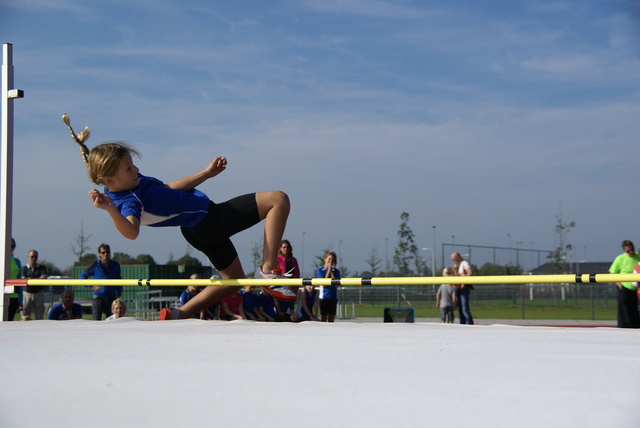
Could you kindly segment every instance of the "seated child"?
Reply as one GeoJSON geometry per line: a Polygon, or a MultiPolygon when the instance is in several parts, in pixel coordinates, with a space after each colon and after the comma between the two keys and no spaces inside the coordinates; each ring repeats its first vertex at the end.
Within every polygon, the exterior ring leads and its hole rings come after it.
{"type": "MultiPolygon", "coordinates": [[[[456,292],[457,286],[449,284],[442,284],[436,294],[436,307],[440,307],[440,318],[442,323],[453,323],[455,318],[454,311],[457,307],[457,301],[456,292]]],[[[443,277],[452,276],[456,276],[452,267],[446,267],[443,271],[443,277]]]]}
{"type": "Polygon", "coordinates": [[[119,318],[125,317],[127,309],[126,307],[126,303],[120,298],[116,298],[113,302],[111,307],[112,315],[107,318],[106,320],[111,320],[119,318]]]}
{"type": "Polygon", "coordinates": [[[243,300],[243,307],[245,314],[246,318],[250,320],[258,320],[258,316],[255,310],[258,302],[258,296],[255,292],[255,286],[245,286],[241,293],[243,300]]]}
{"type": "Polygon", "coordinates": [[[317,317],[319,300],[319,294],[313,285],[308,285],[301,289],[301,290],[298,302],[298,308],[296,312],[298,322],[305,321],[319,321],[319,318],[317,317]]]}
{"type": "Polygon", "coordinates": [[[220,319],[223,320],[229,321],[237,319],[246,319],[243,306],[243,295],[237,292],[229,296],[224,297],[220,302],[220,319]]]}
{"type": "Polygon", "coordinates": [[[263,289],[261,289],[257,301],[256,312],[259,316],[259,320],[274,322],[275,320],[276,314],[273,297],[263,289]]]}

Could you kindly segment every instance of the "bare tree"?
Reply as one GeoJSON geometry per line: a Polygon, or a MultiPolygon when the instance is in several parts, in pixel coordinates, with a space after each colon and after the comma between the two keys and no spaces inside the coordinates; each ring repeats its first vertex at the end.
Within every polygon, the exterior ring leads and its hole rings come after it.
{"type": "Polygon", "coordinates": [[[261,239],[260,241],[252,243],[251,251],[252,265],[252,271],[257,269],[261,263],[262,261],[262,250],[263,244],[261,239]]]}
{"type": "Polygon", "coordinates": [[[556,220],[556,224],[554,228],[557,248],[546,257],[557,272],[569,273],[570,269],[570,259],[573,249],[573,245],[567,242],[568,234],[577,224],[573,221],[566,223],[563,221],[562,214],[562,210],[555,216],[556,220]]]}
{"type": "Polygon", "coordinates": [[[369,256],[365,261],[369,266],[369,272],[372,277],[378,276],[380,272],[380,265],[382,261],[377,252],[377,247],[374,247],[371,252],[369,256]]]}
{"type": "Polygon", "coordinates": [[[88,242],[91,236],[92,235],[86,235],[84,232],[83,222],[81,222],[79,234],[76,237],[76,243],[78,246],[77,250],[72,244],[72,251],[76,256],[78,260],[82,259],[85,254],[89,249],[88,242]]]}

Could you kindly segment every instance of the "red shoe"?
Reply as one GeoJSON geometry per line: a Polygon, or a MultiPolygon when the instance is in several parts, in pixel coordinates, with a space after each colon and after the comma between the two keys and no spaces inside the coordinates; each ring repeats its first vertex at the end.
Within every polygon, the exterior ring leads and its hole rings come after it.
{"type": "Polygon", "coordinates": [[[164,308],[160,310],[159,320],[172,320],[172,309],[168,308],[164,308]]]}
{"type": "Polygon", "coordinates": [[[281,301],[290,302],[297,302],[297,296],[289,288],[285,287],[280,287],[273,289],[266,286],[261,287],[268,292],[273,298],[281,301]]]}

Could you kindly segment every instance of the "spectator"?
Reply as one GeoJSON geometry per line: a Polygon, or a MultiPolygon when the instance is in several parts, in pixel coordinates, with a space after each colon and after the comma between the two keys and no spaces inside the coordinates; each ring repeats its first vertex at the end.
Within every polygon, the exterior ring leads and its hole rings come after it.
{"type": "MultiPolygon", "coordinates": [[[[293,255],[293,251],[291,243],[287,240],[282,240],[281,243],[278,256],[278,268],[282,271],[284,276],[288,278],[300,278],[300,271],[297,260],[293,255]]],[[[295,302],[282,301],[276,300],[275,305],[277,316],[280,321],[296,321],[295,302]]],[[[295,286],[289,287],[284,286],[279,288],[275,287],[272,288],[281,290],[288,295],[297,296],[299,287],[295,286]]]]}
{"type": "MultiPolygon", "coordinates": [[[[80,279],[87,279],[91,277],[98,280],[105,279],[121,279],[121,271],[119,263],[111,259],[111,253],[109,244],[102,243],[98,248],[99,258],[80,274],[80,279]]],[[[103,312],[108,317],[112,315],[111,308],[114,300],[120,297],[122,293],[122,286],[102,286],[96,285],[90,287],[92,291],[92,319],[98,321],[102,319],[103,312]]]]}
{"type": "MultiPolygon", "coordinates": [[[[200,292],[200,288],[194,285],[190,285],[181,293],[180,298],[180,305],[183,306],[200,292]]],[[[190,279],[200,279],[200,274],[195,273],[190,276],[190,279]]],[[[199,314],[195,314],[192,318],[198,318],[203,319],[203,310],[199,314]]]]}
{"type": "Polygon", "coordinates": [[[255,291],[255,286],[245,286],[241,293],[243,300],[243,307],[245,315],[248,320],[258,320],[258,314],[256,313],[256,309],[258,302],[258,297],[255,291]]]}
{"type": "MultiPolygon", "coordinates": [[[[44,317],[45,308],[44,295],[44,286],[25,286],[23,294],[23,307],[21,312],[22,316],[22,320],[29,320],[32,309],[35,313],[35,320],[42,320],[44,317]]],[[[47,279],[47,272],[46,267],[37,263],[39,254],[35,249],[28,252],[28,264],[22,267],[22,277],[26,278],[47,279]]]]}
{"type": "MultiPolygon", "coordinates": [[[[214,304],[207,308],[194,315],[192,318],[200,319],[205,320],[210,320],[217,319],[217,315],[216,315],[218,303],[214,303],[214,304]]],[[[193,298],[200,293],[201,289],[197,286],[192,286],[190,285],[183,291],[180,297],[180,305],[183,306],[193,298]]],[[[201,278],[199,274],[193,273],[189,278],[196,280],[201,278]]],[[[219,279],[214,274],[210,279],[219,279]]]]}
{"type": "Polygon", "coordinates": [[[308,285],[302,288],[298,301],[297,318],[298,322],[307,321],[319,321],[318,315],[319,294],[313,285],[308,285]]]}
{"type": "MultiPolygon", "coordinates": [[[[440,318],[442,323],[453,323],[455,318],[454,311],[457,307],[457,300],[456,295],[457,287],[450,284],[442,284],[439,288],[436,294],[436,307],[440,308],[440,318]]],[[[443,269],[443,277],[455,276],[454,270],[450,266],[443,269]]]]}
{"type": "MultiPolygon", "coordinates": [[[[23,292],[22,287],[14,287],[14,292],[9,295],[10,300],[9,302],[8,317],[7,321],[13,321],[15,317],[16,313],[22,309],[22,294],[23,292]]],[[[10,260],[10,278],[21,278],[21,272],[22,268],[21,261],[13,255],[16,247],[16,242],[12,237],[11,244],[11,248],[12,256],[10,260]]]]}
{"type": "MultiPolygon", "coordinates": [[[[337,311],[338,295],[337,285],[330,285],[320,287],[320,302],[321,322],[334,322],[337,311]]],[[[335,267],[337,263],[337,255],[333,252],[329,252],[325,254],[324,261],[324,266],[317,269],[317,278],[325,278],[340,279],[340,271],[335,267]]]]}
{"type": "Polygon", "coordinates": [[[107,320],[111,320],[121,318],[126,316],[126,313],[127,309],[125,301],[120,298],[117,298],[113,301],[111,309],[112,315],[105,319],[107,320]]]}
{"type": "MultiPolygon", "coordinates": [[[[470,284],[461,284],[457,291],[457,296],[460,324],[474,325],[474,321],[470,309],[470,299],[471,291],[475,288],[470,284]]],[[[468,261],[464,260],[458,252],[453,252],[450,259],[453,261],[453,268],[456,276],[473,276],[473,271],[468,261]]]]}
{"type": "Polygon", "coordinates": [[[181,293],[180,298],[180,304],[183,305],[185,304],[199,293],[200,290],[198,286],[192,285],[190,285],[181,293]]]}
{"type": "Polygon", "coordinates": [[[284,276],[290,278],[300,278],[300,271],[297,259],[293,255],[293,251],[291,243],[287,240],[282,240],[279,251],[278,260],[278,268],[282,270],[284,276]]]}
{"type": "MultiPolygon", "coordinates": [[[[618,319],[617,326],[620,328],[640,328],[640,315],[638,311],[638,302],[637,289],[632,282],[615,282],[618,289],[618,319]]],[[[629,239],[622,242],[623,253],[617,256],[610,267],[609,272],[615,274],[624,274],[633,273],[636,266],[640,261],[640,256],[635,250],[634,244],[629,239]]]]}
{"type": "MultiPolygon", "coordinates": [[[[190,300],[198,294],[200,290],[198,286],[190,285],[181,293],[180,298],[180,306],[184,305],[190,300]]],[[[203,319],[204,314],[202,310],[199,314],[195,314],[192,318],[196,318],[203,319]]]]}
{"type": "Polygon", "coordinates": [[[276,313],[275,309],[274,300],[272,296],[265,290],[261,287],[257,303],[256,311],[259,317],[259,320],[274,322],[276,317],[276,313]]]}
{"type": "Polygon", "coordinates": [[[81,305],[74,302],[74,293],[69,289],[65,289],[60,298],[60,302],[52,307],[48,314],[48,320],[63,320],[82,319],[83,313],[83,309],[81,305]]]}
{"type": "MultiPolygon", "coordinates": [[[[295,302],[290,302],[282,301],[274,298],[274,306],[276,313],[275,321],[282,322],[294,322],[298,320],[295,313],[295,302]]],[[[290,293],[294,293],[287,287],[281,287],[288,289],[290,293]]]]}
{"type": "Polygon", "coordinates": [[[229,296],[224,297],[220,302],[220,319],[222,320],[229,321],[239,319],[241,320],[246,319],[243,306],[243,296],[238,292],[237,292],[229,296]]]}
{"type": "MultiPolygon", "coordinates": [[[[201,319],[208,320],[218,320],[220,319],[219,315],[219,311],[220,303],[216,302],[211,305],[201,312],[201,319]]],[[[212,275],[209,279],[215,280],[220,279],[217,275],[212,275]]]]}

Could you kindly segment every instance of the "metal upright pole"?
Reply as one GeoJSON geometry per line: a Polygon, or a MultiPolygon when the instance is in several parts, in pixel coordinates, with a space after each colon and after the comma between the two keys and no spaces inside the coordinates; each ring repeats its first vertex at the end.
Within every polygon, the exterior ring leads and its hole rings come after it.
{"type": "Polygon", "coordinates": [[[12,44],[3,44],[2,86],[1,93],[1,109],[2,113],[0,166],[1,171],[0,176],[0,272],[2,297],[0,307],[0,321],[8,321],[9,294],[14,292],[14,287],[5,287],[5,281],[10,275],[10,270],[12,218],[13,184],[13,99],[23,97],[23,91],[13,88],[13,81],[12,44]]]}

